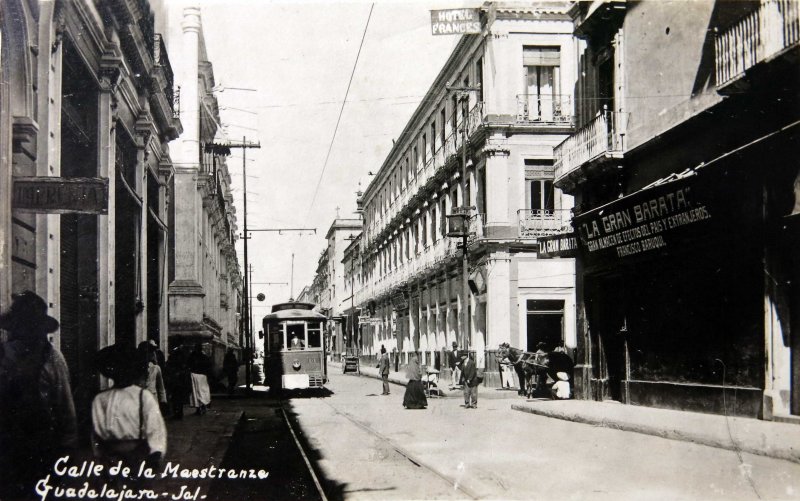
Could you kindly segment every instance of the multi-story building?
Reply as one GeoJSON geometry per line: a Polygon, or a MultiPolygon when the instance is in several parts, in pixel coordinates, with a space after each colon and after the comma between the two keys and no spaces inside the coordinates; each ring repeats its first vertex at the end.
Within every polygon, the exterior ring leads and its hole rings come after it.
{"type": "Polygon", "coordinates": [[[345,276],[343,262],[345,250],[362,229],[362,219],[352,218],[341,218],[337,215],[326,233],[327,245],[325,252],[325,269],[324,274],[326,291],[322,295],[323,299],[322,303],[327,305],[326,313],[329,319],[327,338],[329,351],[334,358],[345,351],[345,339],[348,329],[345,312],[350,306],[350,302],[343,299],[352,295],[347,292],[347,288],[352,284],[345,285],[345,276]]]}
{"type": "Polygon", "coordinates": [[[575,196],[575,226],[580,240],[577,273],[579,363],[577,393],[581,398],[612,399],[632,404],[768,418],[786,418],[800,414],[800,349],[797,319],[800,312],[800,223],[800,163],[797,156],[800,119],[798,96],[800,21],[797,1],[764,0],[751,2],[579,2],[571,12],[579,38],[578,130],[556,148],[556,186],[575,196]]]}
{"type": "Polygon", "coordinates": [[[360,250],[361,244],[361,235],[359,231],[349,242],[343,252],[343,258],[341,263],[343,267],[342,297],[340,303],[340,309],[344,317],[344,347],[352,353],[364,354],[365,345],[368,350],[372,347],[371,343],[365,343],[361,335],[361,327],[358,321],[360,311],[355,302],[355,292],[362,287],[361,260],[360,250]]]}
{"type": "Polygon", "coordinates": [[[179,87],[181,101],[180,116],[185,130],[173,147],[174,173],[170,185],[174,200],[169,213],[170,228],[169,295],[169,335],[172,346],[209,342],[209,351],[217,370],[221,365],[227,347],[238,349],[248,344],[243,339],[238,305],[241,303],[242,277],[235,249],[237,230],[230,175],[226,159],[230,152],[226,139],[222,137],[217,99],[214,95],[214,72],[207,56],[199,7],[174,5],[170,17],[174,22],[170,31],[170,40],[175,56],[176,83],[179,87]]]}
{"type": "Polygon", "coordinates": [[[100,384],[91,363],[95,351],[116,341],[133,345],[150,338],[166,349],[166,282],[168,186],[173,164],[166,144],[181,133],[181,124],[174,110],[173,74],[160,27],[164,21],[162,3],[143,0],[53,2],[10,0],[0,4],[2,47],[0,102],[0,308],[8,309],[11,293],[32,289],[48,302],[51,315],[60,320],[60,329],[51,336],[54,344],[64,355],[70,371],[79,416],[87,420],[89,401],[100,384]]]}
{"type": "Polygon", "coordinates": [[[455,343],[474,352],[479,366],[485,368],[487,385],[500,383],[494,352],[503,341],[529,351],[542,342],[552,349],[561,345],[575,349],[574,288],[574,258],[541,259],[537,237],[568,232],[572,199],[554,188],[554,148],[573,131],[574,92],[576,79],[576,51],[568,2],[489,3],[481,8],[482,35],[463,35],[362,196],[364,228],[361,240],[362,288],[356,291],[356,303],[369,323],[361,328],[373,345],[366,352],[376,353],[381,345],[399,352],[402,364],[412,352],[420,355],[421,363],[443,369],[443,351],[455,343]],[[447,216],[465,206],[470,213],[471,235],[467,245],[469,287],[464,287],[461,251],[456,248],[459,240],[447,237],[447,216]]]}

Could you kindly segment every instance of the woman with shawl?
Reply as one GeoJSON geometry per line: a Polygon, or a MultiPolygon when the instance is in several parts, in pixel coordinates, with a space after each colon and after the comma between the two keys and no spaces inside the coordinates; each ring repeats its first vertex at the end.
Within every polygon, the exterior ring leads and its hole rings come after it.
{"type": "Polygon", "coordinates": [[[423,409],[427,407],[427,401],[422,383],[421,384],[422,373],[417,356],[413,355],[406,369],[406,375],[408,382],[404,396],[403,405],[406,409],[423,409]]]}

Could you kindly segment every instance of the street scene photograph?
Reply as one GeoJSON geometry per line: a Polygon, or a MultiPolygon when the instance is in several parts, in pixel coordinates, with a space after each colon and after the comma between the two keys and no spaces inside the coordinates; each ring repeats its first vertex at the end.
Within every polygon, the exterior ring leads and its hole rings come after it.
{"type": "Polygon", "coordinates": [[[193,501],[568,500],[800,500],[800,0],[0,0],[0,501],[151,500],[193,501]]]}

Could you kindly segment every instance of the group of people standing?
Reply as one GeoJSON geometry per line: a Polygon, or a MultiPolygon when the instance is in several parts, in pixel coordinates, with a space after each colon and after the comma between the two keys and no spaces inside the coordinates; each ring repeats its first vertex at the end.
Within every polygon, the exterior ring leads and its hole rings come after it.
{"type": "MultiPolygon", "coordinates": [[[[451,370],[452,382],[450,389],[454,389],[460,386],[463,390],[466,409],[471,409],[477,408],[478,394],[478,387],[482,379],[479,373],[475,362],[466,350],[458,350],[457,343],[453,342],[453,350],[448,352],[448,364],[451,370]]],[[[403,406],[407,409],[423,409],[427,407],[427,399],[423,382],[423,377],[427,378],[427,374],[423,374],[417,355],[411,355],[409,362],[406,367],[406,377],[408,381],[404,395],[403,406]]],[[[390,361],[385,347],[381,346],[381,354],[377,366],[382,380],[383,390],[382,396],[390,394],[388,376],[390,372],[390,361]]],[[[429,380],[426,384],[431,384],[429,380]]]]}
{"type": "MultiPolygon", "coordinates": [[[[36,499],[34,485],[52,469],[55,460],[66,455],[78,455],[78,429],[67,364],[62,354],[48,341],[48,335],[59,328],[58,321],[47,314],[47,303],[32,291],[12,295],[11,309],[0,316],[0,328],[8,332],[7,342],[0,343],[0,500],[36,499]]],[[[212,375],[211,359],[203,353],[203,347],[198,343],[190,354],[180,347],[173,349],[167,361],[154,340],[141,342],[137,347],[119,343],[103,348],[95,354],[94,369],[113,382],[109,388],[96,394],[91,401],[91,449],[96,460],[115,464],[121,460],[134,466],[144,461],[155,467],[167,451],[167,434],[164,417],[182,418],[184,406],[188,404],[196,408],[196,414],[204,415],[210,403],[209,381],[212,375]]],[[[230,350],[225,362],[230,391],[235,386],[239,363],[230,350]]]]}

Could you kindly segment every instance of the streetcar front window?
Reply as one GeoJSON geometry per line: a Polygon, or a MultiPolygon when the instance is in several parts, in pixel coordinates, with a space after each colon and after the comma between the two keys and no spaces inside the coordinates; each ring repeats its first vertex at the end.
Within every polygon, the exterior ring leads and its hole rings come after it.
{"type": "Polygon", "coordinates": [[[307,342],[305,332],[305,326],[302,322],[297,324],[287,324],[287,346],[289,350],[302,350],[307,346],[307,342]]]}
{"type": "Polygon", "coordinates": [[[308,346],[315,348],[322,348],[321,322],[310,322],[307,324],[308,328],[308,346]]]}

